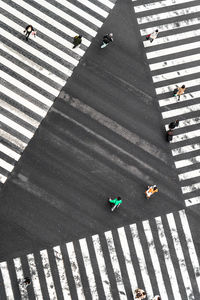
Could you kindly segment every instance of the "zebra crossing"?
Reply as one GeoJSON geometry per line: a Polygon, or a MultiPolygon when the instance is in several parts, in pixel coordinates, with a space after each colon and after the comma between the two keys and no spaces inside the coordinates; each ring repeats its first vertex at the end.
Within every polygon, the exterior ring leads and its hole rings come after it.
{"type": "Polygon", "coordinates": [[[177,170],[182,192],[185,199],[185,205],[188,206],[200,203],[200,181],[199,154],[199,145],[200,128],[199,124],[200,96],[200,57],[199,53],[200,45],[199,39],[200,33],[200,6],[197,0],[167,0],[151,2],[145,0],[143,1],[133,1],[134,9],[145,49],[150,69],[152,73],[152,78],[165,126],[168,131],[168,124],[176,119],[180,119],[180,126],[175,129],[174,136],[170,146],[177,170]],[[184,85],[187,87],[185,93],[178,102],[177,98],[172,96],[174,88],[184,85]],[[145,39],[146,35],[154,31],[155,29],[159,29],[159,36],[151,43],[145,39]]]}
{"type": "Polygon", "coordinates": [[[145,220],[140,223],[123,227],[85,238],[48,249],[0,263],[0,281],[2,282],[1,299],[36,299],[40,300],[71,299],[85,300],[90,299],[133,299],[132,291],[139,287],[144,289],[147,293],[147,299],[152,299],[153,295],[160,294],[162,300],[174,299],[182,300],[186,299],[195,300],[199,299],[200,293],[200,268],[186,212],[182,209],[181,211],[157,217],[151,220],[145,220]],[[26,288],[21,283],[26,275],[31,278],[32,284],[26,288]]]}
{"type": "Polygon", "coordinates": [[[116,0],[79,0],[75,1],[47,0],[32,0],[31,2],[12,0],[0,0],[1,10],[0,30],[1,40],[0,49],[1,53],[1,57],[0,122],[0,185],[4,184],[24,150],[58,95],[61,89],[66,83],[68,79],[90,45],[92,40],[95,36],[115,4],[116,0]],[[24,39],[23,30],[30,23],[37,32],[36,37],[31,36],[28,42],[24,39]],[[72,39],[78,34],[82,34],[82,44],[78,47],[72,50],[72,39]]]}

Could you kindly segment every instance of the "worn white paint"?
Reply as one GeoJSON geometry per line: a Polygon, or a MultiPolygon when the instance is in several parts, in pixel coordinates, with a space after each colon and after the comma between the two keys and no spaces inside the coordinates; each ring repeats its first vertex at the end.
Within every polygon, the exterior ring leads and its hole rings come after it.
{"type": "Polygon", "coordinates": [[[47,250],[43,250],[41,251],[40,252],[41,258],[44,272],[46,283],[49,295],[49,298],[52,300],[58,300],[55,287],[51,271],[51,269],[48,254],[47,250]]]}
{"type": "Polygon", "coordinates": [[[36,300],[43,300],[43,297],[41,289],[40,280],[39,278],[37,269],[35,260],[34,255],[33,253],[27,255],[27,259],[30,271],[32,284],[33,284],[34,294],[36,300]]]}
{"type": "Polygon", "coordinates": [[[163,225],[161,217],[156,217],[155,220],[157,226],[159,241],[160,239],[160,244],[161,244],[164,257],[165,263],[167,270],[171,286],[171,289],[176,300],[182,300],[182,298],[180,292],[176,275],[175,270],[172,259],[167,239],[165,234],[165,230],[163,225]]]}
{"type": "Polygon", "coordinates": [[[182,246],[181,243],[177,229],[175,221],[174,216],[171,212],[170,214],[167,214],[167,218],[173,242],[179,265],[186,293],[188,297],[188,299],[195,300],[191,283],[190,276],[189,276],[187,267],[183,252],[182,246]]]}

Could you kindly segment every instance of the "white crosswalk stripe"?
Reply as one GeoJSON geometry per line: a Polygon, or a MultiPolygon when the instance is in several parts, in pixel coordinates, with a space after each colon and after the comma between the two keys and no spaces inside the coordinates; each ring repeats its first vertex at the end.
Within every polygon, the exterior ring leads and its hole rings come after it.
{"type": "Polygon", "coordinates": [[[0,263],[0,279],[2,276],[4,299],[17,299],[16,295],[20,292],[22,299],[31,299],[29,295],[34,295],[36,300],[49,299],[63,299],[68,300],[77,299],[130,299],[130,295],[138,286],[146,291],[148,300],[151,300],[153,295],[160,294],[161,298],[167,300],[197,299],[200,291],[200,268],[198,258],[185,209],[181,211],[154,218],[156,219],[147,220],[90,237],[80,239],[79,241],[69,242],[65,245],[56,246],[52,249],[47,249],[11,260],[0,263]],[[22,284],[24,276],[31,278],[32,284],[26,287],[22,284]],[[28,262],[30,272],[25,268],[28,262]],[[112,267],[107,269],[106,265],[110,263],[112,267]],[[16,276],[12,274],[14,268],[16,276]]]}
{"type": "Polygon", "coordinates": [[[54,1],[34,0],[30,2],[14,0],[8,1],[4,0],[0,0],[1,12],[1,26],[0,30],[1,40],[0,48],[1,54],[1,68],[0,75],[2,79],[0,90],[0,139],[0,186],[5,183],[24,150],[58,95],[89,46],[92,40],[96,35],[98,30],[103,24],[115,4],[116,0],[91,0],[64,1],[58,0],[54,1]],[[26,40],[23,32],[25,28],[30,23],[37,32],[37,36],[30,35],[28,42],[26,40]],[[72,49],[73,37],[79,34],[82,34],[82,42],[80,46],[72,49]]]}
{"type": "Polygon", "coordinates": [[[175,165],[177,169],[181,188],[185,200],[185,204],[189,206],[194,204],[200,203],[200,190],[199,186],[200,178],[199,167],[198,167],[200,152],[199,140],[200,134],[200,123],[199,114],[200,106],[199,102],[200,98],[200,57],[199,53],[200,45],[199,39],[200,27],[200,7],[195,0],[173,0],[152,1],[144,0],[141,5],[138,1],[133,1],[133,6],[139,26],[139,28],[154,83],[158,101],[166,130],[168,130],[168,124],[176,119],[180,121],[179,126],[174,131],[173,139],[170,143],[175,165]],[[184,94],[179,98],[172,95],[175,88],[185,85],[186,89],[184,94]],[[157,38],[152,42],[146,39],[146,36],[156,30],[157,28],[159,32],[157,38]]]}

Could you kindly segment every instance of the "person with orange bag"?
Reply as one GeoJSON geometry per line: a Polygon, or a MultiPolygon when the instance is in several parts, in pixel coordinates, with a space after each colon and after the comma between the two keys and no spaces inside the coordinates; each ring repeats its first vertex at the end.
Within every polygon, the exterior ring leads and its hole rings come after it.
{"type": "Polygon", "coordinates": [[[149,199],[154,193],[158,192],[158,189],[156,185],[152,185],[154,186],[148,186],[148,188],[145,192],[146,198],[149,199]]]}

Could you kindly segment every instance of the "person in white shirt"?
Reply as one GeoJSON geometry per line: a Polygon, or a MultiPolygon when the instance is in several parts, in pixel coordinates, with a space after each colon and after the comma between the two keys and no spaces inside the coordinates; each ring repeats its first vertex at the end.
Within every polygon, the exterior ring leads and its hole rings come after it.
{"type": "Polygon", "coordinates": [[[157,29],[152,33],[150,34],[149,39],[151,43],[157,38],[158,34],[158,29],[157,29]]]}

